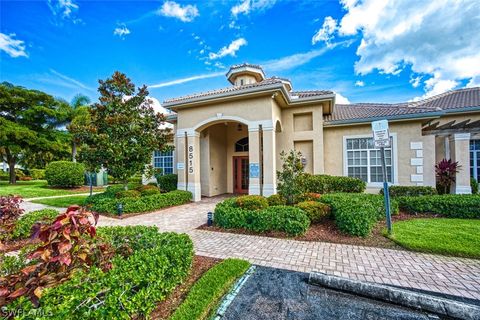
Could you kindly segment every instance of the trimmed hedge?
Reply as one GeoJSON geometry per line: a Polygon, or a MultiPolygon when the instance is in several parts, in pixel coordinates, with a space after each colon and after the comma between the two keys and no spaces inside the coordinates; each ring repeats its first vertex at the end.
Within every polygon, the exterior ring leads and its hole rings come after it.
{"type": "Polygon", "coordinates": [[[178,177],[177,174],[168,174],[164,175],[156,175],[157,182],[160,189],[164,192],[168,192],[172,191],[177,190],[178,177]]]}
{"type": "Polygon", "coordinates": [[[305,212],[309,218],[312,224],[313,223],[317,223],[321,221],[329,215],[331,211],[331,209],[327,204],[321,203],[317,201],[305,201],[298,203],[296,206],[305,212]]]}
{"type": "Polygon", "coordinates": [[[44,290],[40,299],[40,306],[36,311],[30,301],[23,297],[12,303],[13,309],[20,309],[24,312],[18,315],[18,319],[114,319],[149,318],[150,314],[159,302],[167,298],[170,292],[186,278],[191,267],[193,256],[193,243],[187,234],[164,233],[156,237],[156,245],[152,247],[135,251],[129,257],[115,256],[112,261],[113,268],[106,273],[95,267],[90,268],[88,272],[78,272],[69,280],[58,286],[44,290]]]}
{"type": "Polygon", "coordinates": [[[236,205],[241,208],[248,210],[261,210],[266,208],[270,205],[269,204],[266,198],[262,196],[258,195],[244,195],[246,196],[241,196],[236,198],[236,205]]]}
{"type": "MultiPolygon", "coordinates": [[[[351,235],[364,237],[369,235],[372,229],[377,222],[385,217],[385,210],[382,196],[370,194],[332,194],[328,195],[323,195],[320,199],[321,202],[330,205],[336,224],[340,231],[351,235]]],[[[391,199],[391,214],[397,214],[399,209],[397,200],[391,199]]]]}
{"type": "Polygon", "coordinates": [[[30,237],[32,228],[34,224],[38,222],[43,223],[51,223],[59,214],[58,210],[50,209],[42,209],[44,210],[33,211],[21,216],[19,220],[16,223],[12,235],[14,239],[22,239],[30,237]]]}
{"type": "MultiPolygon", "coordinates": [[[[124,191],[125,189],[123,184],[120,184],[116,185],[108,186],[104,192],[102,193],[104,194],[113,197],[120,191],[124,191]]],[[[133,190],[140,186],[141,185],[130,183],[128,185],[127,183],[128,190],[133,190]]]]}
{"type": "Polygon", "coordinates": [[[135,190],[121,190],[123,191],[118,191],[115,195],[115,196],[117,199],[128,198],[139,198],[141,197],[141,193],[139,191],[135,190]]]}
{"type": "Polygon", "coordinates": [[[175,311],[169,320],[190,320],[194,319],[199,320],[207,319],[212,312],[214,307],[218,304],[223,295],[225,295],[234,282],[246,272],[250,266],[250,263],[244,260],[230,258],[223,261],[209,270],[193,285],[184,301],[175,311]]]}
{"type": "Polygon", "coordinates": [[[398,201],[401,209],[411,213],[430,213],[439,214],[451,218],[480,218],[480,195],[463,195],[451,194],[449,195],[437,195],[417,197],[399,197],[398,201]]]}
{"type": "Polygon", "coordinates": [[[329,193],[363,193],[366,188],[366,183],[359,179],[350,177],[340,176],[321,175],[317,175],[305,174],[303,180],[305,192],[310,193],[318,193],[322,194],[329,193]]]}
{"type": "Polygon", "coordinates": [[[49,186],[72,187],[82,186],[84,183],[84,175],[85,169],[84,165],[80,163],[76,163],[69,161],[55,161],[49,163],[46,167],[45,173],[45,177],[47,181],[49,186]]]}
{"type": "Polygon", "coordinates": [[[187,191],[177,190],[166,193],[152,195],[148,196],[143,196],[139,198],[127,198],[117,199],[105,193],[97,194],[87,198],[85,203],[90,206],[91,210],[100,213],[117,214],[117,203],[122,203],[124,213],[134,213],[147,212],[178,205],[184,204],[190,202],[192,197],[191,193],[187,191]]]}
{"type": "Polygon", "coordinates": [[[161,246],[164,239],[164,234],[158,232],[158,228],[154,226],[126,226],[124,227],[101,227],[97,228],[97,235],[102,239],[111,244],[117,252],[121,252],[126,248],[135,251],[149,249],[153,248],[157,246],[161,246]]]}
{"type": "Polygon", "coordinates": [[[149,185],[142,185],[135,188],[135,190],[139,191],[140,192],[142,196],[158,194],[160,193],[160,189],[156,185],[152,185],[148,184],[149,185]]]}
{"type": "Polygon", "coordinates": [[[305,212],[298,208],[286,206],[273,206],[260,210],[248,210],[238,207],[235,198],[230,198],[216,205],[214,218],[215,224],[221,227],[229,229],[234,228],[244,228],[251,231],[257,232],[280,231],[292,236],[300,235],[305,233],[310,225],[310,221],[305,212]]]}
{"type": "Polygon", "coordinates": [[[268,197],[267,196],[268,205],[271,206],[286,205],[286,200],[282,195],[278,194],[274,194],[268,197]]]}
{"type": "MultiPolygon", "coordinates": [[[[389,189],[389,193],[391,197],[408,196],[416,196],[431,195],[435,195],[438,193],[437,192],[436,188],[428,186],[390,186],[389,189]]],[[[379,191],[379,194],[384,195],[383,188],[379,191]]]]}

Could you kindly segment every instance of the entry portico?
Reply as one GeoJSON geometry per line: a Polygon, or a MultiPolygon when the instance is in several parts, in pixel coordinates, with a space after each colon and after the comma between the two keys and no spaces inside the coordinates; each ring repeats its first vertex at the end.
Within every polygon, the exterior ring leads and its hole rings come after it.
{"type": "Polygon", "coordinates": [[[323,142],[321,126],[323,112],[330,112],[334,102],[334,93],[329,91],[312,91],[307,95],[303,92],[298,94],[291,91],[291,84],[287,79],[271,78],[266,79],[262,69],[258,66],[243,64],[231,68],[227,75],[232,87],[166,101],[164,106],[176,112],[175,124],[176,134],[175,142],[178,180],[178,188],[192,191],[195,200],[199,200],[202,196],[212,196],[225,193],[241,193],[269,195],[276,193],[276,171],[279,164],[278,150],[294,149],[293,136],[294,116],[292,112],[284,109],[294,108],[312,123],[316,122],[315,131],[300,130],[302,125],[298,120],[296,135],[311,143],[306,144],[303,154],[309,158],[308,164],[314,173],[323,173],[323,162],[314,163],[314,159],[323,159],[323,142]]]}

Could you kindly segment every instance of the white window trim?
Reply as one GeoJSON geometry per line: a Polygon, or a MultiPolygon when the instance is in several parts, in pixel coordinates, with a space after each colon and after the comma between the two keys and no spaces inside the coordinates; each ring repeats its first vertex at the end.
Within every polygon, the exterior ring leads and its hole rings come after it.
{"type": "MultiPolygon", "coordinates": [[[[393,154],[392,161],[393,179],[393,183],[389,183],[389,185],[398,185],[398,158],[397,137],[397,133],[391,131],[390,135],[392,138],[392,144],[393,142],[392,148],[393,154]]],[[[355,135],[343,136],[343,175],[348,177],[347,147],[347,139],[366,138],[373,138],[373,135],[365,134],[361,135],[355,135]]],[[[375,182],[367,183],[367,187],[375,188],[379,188],[383,187],[383,183],[375,182]]]]}
{"type": "MultiPolygon", "coordinates": [[[[177,174],[176,169],[176,149],[172,150],[172,172],[173,174],[177,174]]],[[[155,164],[155,160],[156,156],[155,155],[155,150],[152,154],[152,161],[151,163],[152,167],[156,169],[155,164]]]]}

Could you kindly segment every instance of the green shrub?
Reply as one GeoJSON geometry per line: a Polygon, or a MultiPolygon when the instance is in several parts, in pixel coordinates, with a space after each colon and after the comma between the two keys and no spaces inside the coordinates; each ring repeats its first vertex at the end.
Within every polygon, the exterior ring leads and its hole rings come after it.
{"type": "Polygon", "coordinates": [[[9,174],[10,173],[6,172],[0,170],[0,181],[8,181],[9,179],[9,174]]]}
{"type": "MultiPolygon", "coordinates": [[[[323,195],[320,199],[321,202],[330,205],[337,227],[343,232],[352,235],[365,237],[369,235],[374,225],[381,219],[385,218],[384,200],[382,196],[370,194],[331,194],[327,195],[323,195]]],[[[391,199],[391,215],[398,214],[399,208],[398,202],[395,199],[391,199]]]]}
{"type": "Polygon", "coordinates": [[[189,191],[176,190],[171,192],[140,197],[141,198],[125,198],[117,199],[105,193],[94,195],[86,199],[86,203],[90,206],[92,211],[102,213],[117,214],[117,203],[122,203],[124,213],[134,213],[154,211],[160,209],[187,203],[191,201],[192,195],[189,191]]]}
{"type": "MultiPolygon", "coordinates": [[[[125,190],[124,185],[120,184],[117,185],[109,186],[108,186],[103,194],[113,197],[120,191],[121,191],[125,190]]],[[[128,185],[127,183],[128,190],[135,190],[135,189],[140,186],[137,184],[129,183],[128,185]]]]}
{"type": "Polygon", "coordinates": [[[249,262],[242,260],[229,258],[223,261],[206,272],[193,286],[190,290],[186,298],[180,306],[175,311],[170,320],[189,320],[193,319],[200,320],[207,319],[209,315],[220,300],[227,292],[238,278],[244,274],[250,266],[249,262]]]}
{"type": "Polygon", "coordinates": [[[309,218],[312,224],[313,223],[317,223],[321,221],[329,215],[331,211],[330,207],[327,204],[321,203],[317,201],[305,201],[297,204],[296,206],[305,212],[309,218]]]}
{"type": "Polygon", "coordinates": [[[21,169],[17,168],[15,168],[16,181],[17,180],[21,180],[26,177],[26,175],[21,169]]]}
{"type": "Polygon", "coordinates": [[[411,213],[431,213],[443,215],[443,216],[453,218],[480,218],[480,195],[465,195],[451,194],[449,195],[437,195],[418,197],[399,197],[398,199],[400,207],[404,210],[411,213]]]}
{"type": "Polygon", "coordinates": [[[268,205],[271,206],[286,205],[286,200],[282,195],[278,194],[275,194],[268,197],[267,196],[268,205]]]}
{"type": "Polygon", "coordinates": [[[177,190],[178,177],[177,174],[167,174],[165,175],[157,175],[155,176],[157,180],[159,188],[164,192],[168,192],[172,191],[177,190]]]}
{"type": "Polygon", "coordinates": [[[473,194],[478,194],[479,192],[479,184],[476,179],[472,177],[470,178],[470,182],[472,193],[473,194]]]}
{"type": "Polygon", "coordinates": [[[83,164],[71,162],[72,161],[56,161],[48,164],[45,173],[45,177],[47,181],[49,186],[71,187],[75,187],[80,186],[84,184],[84,176],[85,168],[83,164]]]}
{"type": "MultiPolygon", "coordinates": [[[[438,193],[437,192],[436,188],[428,186],[390,186],[389,189],[389,193],[391,197],[408,196],[416,196],[431,195],[435,195],[438,193]]],[[[379,193],[383,196],[384,193],[382,188],[379,193]]]]}
{"type": "Polygon", "coordinates": [[[31,169],[30,171],[32,179],[35,180],[44,180],[45,178],[45,169],[31,169]]]}
{"type": "Polygon", "coordinates": [[[121,190],[123,191],[118,191],[115,195],[115,196],[117,199],[126,198],[139,198],[141,197],[141,193],[139,191],[135,190],[121,190]]]}
{"type": "Polygon", "coordinates": [[[142,196],[146,196],[150,195],[159,194],[160,192],[159,188],[155,185],[150,185],[142,185],[135,188],[135,190],[139,191],[140,192],[142,196]]]}
{"type": "Polygon", "coordinates": [[[236,199],[236,203],[238,207],[248,210],[260,210],[265,208],[269,205],[267,200],[265,197],[257,195],[244,195],[246,196],[241,196],[237,198],[236,199]]]}
{"type": "Polygon", "coordinates": [[[134,251],[149,249],[161,245],[164,238],[163,234],[158,232],[158,228],[154,226],[127,226],[123,227],[101,227],[97,228],[97,233],[99,237],[112,245],[118,253],[124,249],[127,248],[134,251]]]}
{"type": "Polygon", "coordinates": [[[14,230],[12,235],[14,239],[22,239],[30,237],[32,228],[34,224],[38,222],[43,223],[51,223],[59,214],[58,210],[48,209],[39,210],[27,213],[21,216],[19,220],[16,222],[14,230]]]}
{"type": "Polygon", "coordinates": [[[298,208],[286,206],[273,206],[260,210],[249,210],[238,207],[235,198],[230,198],[216,205],[214,218],[215,224],[226,229],[237,228],[244,228],[251,231],[257,232],[280,231],[292,236],[300,235],[306,232],[310,224],[310,221],[305,212],[298,208]]]}
{"type": "Polygon", "coordinates": [[[366,183],[360,179],[349,177],[341,176],[319,175],[315,175],[307,174],[303,177],[304,181],[303,181],[305,192],[324,194],[327,193],[361,193],[365,191],[366,187],[366,183]]]}
{"type": "Polygon", "coordinates": [[[33,309],[32,303],[23,298],[18,299],[15,307],[26,311],[17,318],[22,319],[115,319],[150,318],[150,314],[157,304],[157,303],[167,298],[169,293],[185,279],[189,272],[193,257],[193,244],[187,234],[163,233],[154,247],[135,251],[126,258],[119,256],[114,257],[112,261],[113,267],[109,272],[103,272],[95,267],[90,268],[88,272],[78,272],[69,280],[58,286],[44,290],[39,302],[40,306],[37,310],[33,309]],[[32,310],[35,314],[31,314],[32,310]]]}

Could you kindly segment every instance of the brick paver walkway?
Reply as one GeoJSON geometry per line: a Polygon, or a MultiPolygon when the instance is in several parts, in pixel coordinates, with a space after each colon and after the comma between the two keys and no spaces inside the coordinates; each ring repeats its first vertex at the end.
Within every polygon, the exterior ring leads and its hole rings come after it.
{"type": "Polygon", "coordinates": [[[212,198],[182,206],[120,220],[111,218],[101,217],[99,225],[155,225],[162,231],[186,232],[193,238],[196,254],[220,258],[234,257],[246,259],[255,264],[305,272],[318,271],[355,279],[434,291],[472,298],[480,300],[480,260],[457,258],[395,250],[318,242],[309,242],[199,230],[194,229],[206,221],[207,212],[212,211],[219,198],[212,198]]]}

